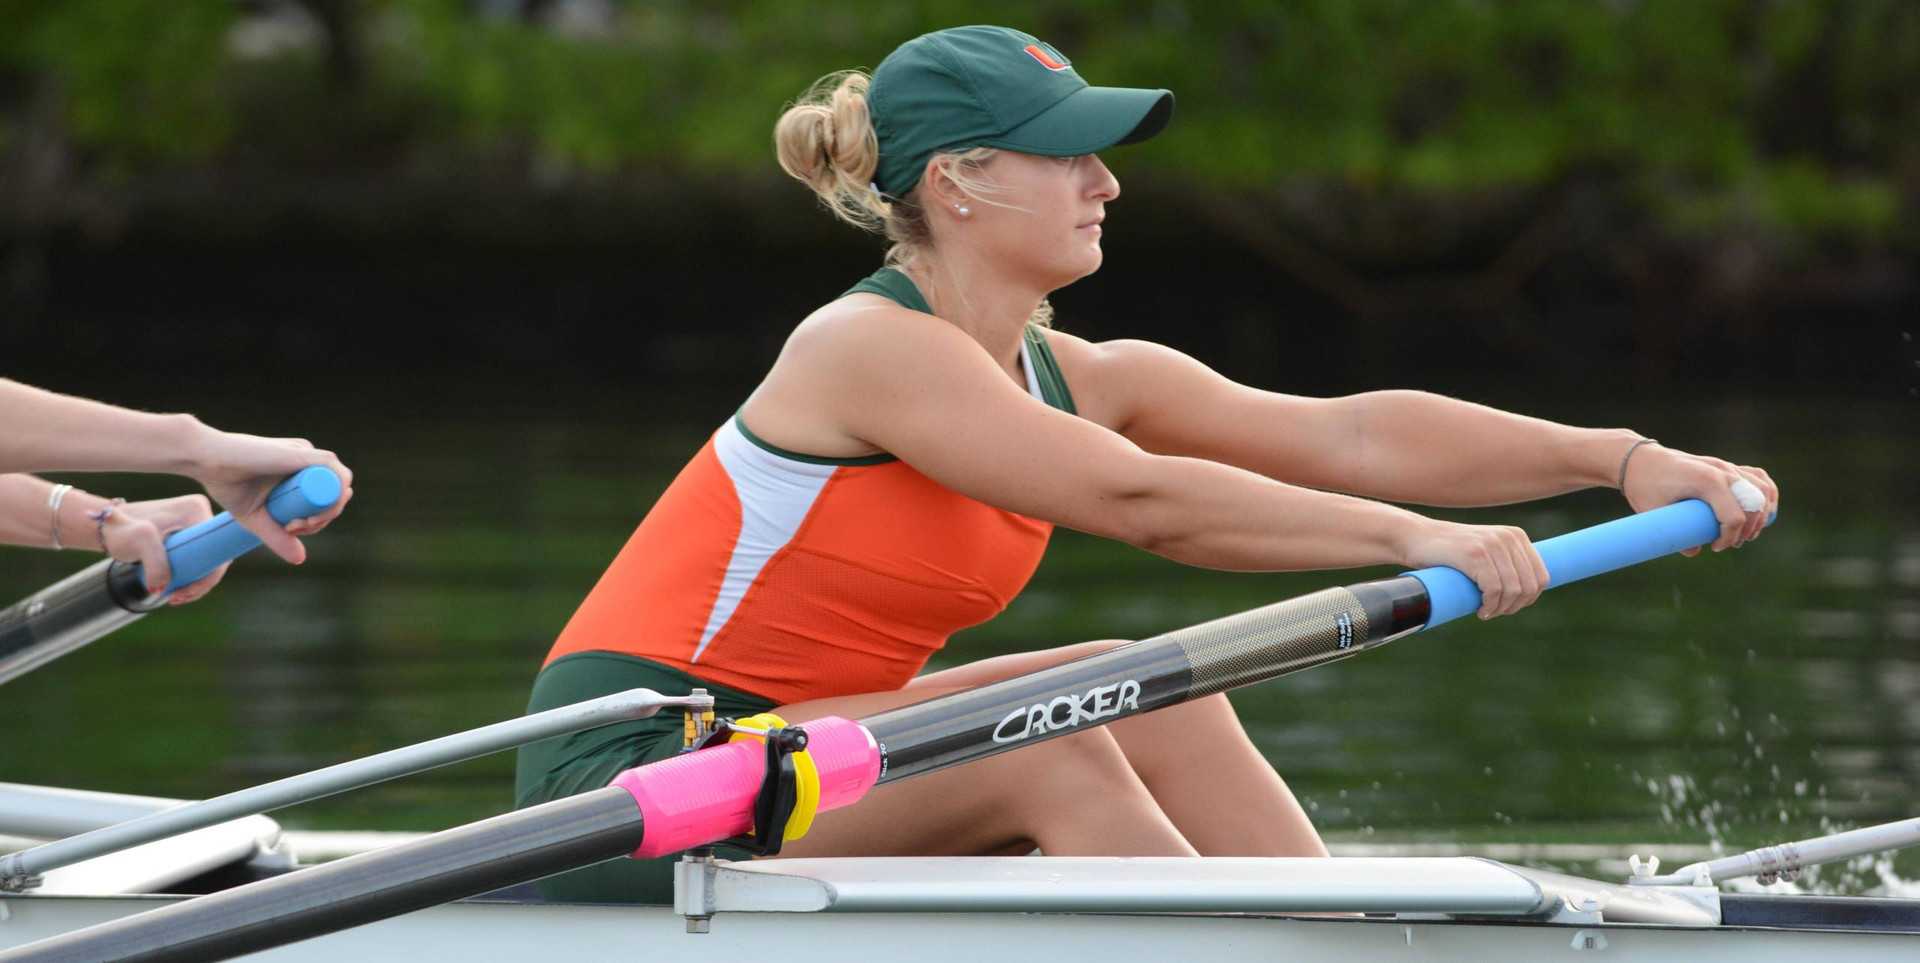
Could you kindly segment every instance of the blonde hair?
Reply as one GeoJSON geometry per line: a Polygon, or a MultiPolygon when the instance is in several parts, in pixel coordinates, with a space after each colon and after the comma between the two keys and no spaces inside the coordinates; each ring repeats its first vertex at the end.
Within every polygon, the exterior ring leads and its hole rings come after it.
{"type": "MultiPolygon", "coordinates": [[[[782,114],[774,128],[775,153],[783,170],[812,189],[824,206],[838,218],[861,229],[879,233],[891,241],[883,263],[896,269],[933,248],[931,221],[919,200],[919,183],[899,198],[887,198],[873,186],[879,162],[879,146],[867,99],[870,77],[859,70],[844,70],[821,77],[782,114]]],[[[985,163],[1000,152],[994,147],[971,147],[937,153],[934,158],[939,170],[974,202],[1009,207],[992,198],[1003,191],[984,170],[985,163]]],[[[1043,299],[1029,321],[1046,327],[1052,323],[1052,307],[1043,299]]]]}

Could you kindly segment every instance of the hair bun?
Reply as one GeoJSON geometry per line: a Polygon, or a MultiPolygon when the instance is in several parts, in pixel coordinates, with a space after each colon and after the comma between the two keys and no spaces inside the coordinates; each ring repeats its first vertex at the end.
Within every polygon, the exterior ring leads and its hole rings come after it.
{"type": "Polygon", "coordinates": [[[832,73],[813,84],[777,121],[774,136],[777,158],[785,172],[809,186],[835,214],[863,228],[877,229],[887,213],[886,203],[869,188],[878,166],[878,144],[866,96],[870,77],[856,69],[832,73]]]}

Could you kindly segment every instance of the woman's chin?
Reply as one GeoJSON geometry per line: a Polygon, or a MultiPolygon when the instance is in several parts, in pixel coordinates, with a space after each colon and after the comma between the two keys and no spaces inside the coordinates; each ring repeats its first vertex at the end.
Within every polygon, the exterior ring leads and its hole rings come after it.
{"type": "Polygon", "coordinates": [[[1097,244],[1074,251],[1072,257],[1049,258],[1043,261],[1027,260],[1028,273],[1037,269],[1046,290],[1056,290],[1097,272],[1102,265],[1104,256],[1097,244]]]}
{"type": "Polygon", "coordinates": [[[1083,277],[1093,274],[1102,266],[1104,259],[1104,254],[1097,241],[1090,247],[1090,254],[1085,261],[1085,267],[1079,276],[1083,277]]]}

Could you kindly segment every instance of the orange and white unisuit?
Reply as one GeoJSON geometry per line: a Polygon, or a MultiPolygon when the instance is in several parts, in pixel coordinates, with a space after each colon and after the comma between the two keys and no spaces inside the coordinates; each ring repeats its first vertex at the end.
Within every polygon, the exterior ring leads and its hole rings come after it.
{"type": "MultiPolygon", "coordinates": [[[[981,503],[941,486],[905,463],[884,455],[863,459],[827,459],[788,452],[762,442],[737,415],[720,428],[664,493],[558,638],[547,662],[577,651],[611,651],[635,655],[783,704],[836,695],[899,689],[953,633],[998,614],[1025,585],[1042,558],[1052,524],[981,503]]],[[[1045,401],[1028,341],[1021,346],[1031,394],[1045,401]]]]}

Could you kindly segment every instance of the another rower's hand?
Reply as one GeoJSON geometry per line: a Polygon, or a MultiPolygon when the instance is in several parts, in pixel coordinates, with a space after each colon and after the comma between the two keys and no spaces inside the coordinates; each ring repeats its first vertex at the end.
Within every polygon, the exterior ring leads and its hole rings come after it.
{"type": "Polygon", "coordinates": [[[277,439],[208,429],[198,443],[195,460],[200,467],[194,474],[215,501],[232,513],[237,521],[283,559],[297,565],[305,560],[305,548],[296,537],[317,533],[341,513],[352,496],[352,473],[333,452],[317,448],[306,439],[277,439]],[[283,525],[272,518],[266,507],[266,498],[282,480],[310,465],[322,465],[334,471],[342,484],[341,496],[331,508],[310,518],[293,520],[283,525]]]}
{"type": "MultiPolygon", "coordinates": [[[[1708,546],[1715,552],[1739,546],[1761,535],[1768,519],[1778,510],[1779,490],[1765,470],[1751,466],[1739,466],[1715,457],[1695,455],[1650,442],[1634,452],[1627,465],[1624,494],[1635,512],[1643,512],[1695,497],[1708,503],[1720,524],[1720,536],[1708,546]],[[1765,498],[1765,504],[1759,511],[1744,511],[1732,492],[1732,485],[1743,480],[1755,486],[1765,498]]],[[[1688,556],[1698,555],[1698,547],[1681,552],[1688,556]]]]}
{"type": "Polygon", "coordinates": [[[1517,527],[1459,524],[1424,518],[1407,540],[1403,560],[1412,567],[1451,566],[1464,574],[1479,587],[1483,600],[1478,612],[1482,619],[1511,614],[1533,603],[1550,582],[1546,567],[1525,531],[1517,527]]]}
{"type": "MultiPolygon", "coordinates": [[[[210,502],[204,495],[193,495],[121,504],[99,527],[108,555],[119,560],[140,562],[149,594],[163,592],[173,577],[163,541],[168,535],[206,520],[212,516],[210,502]]],[[[169,604],[185,604],[203,596],[220,581],[228,567],[222,565],[204,578],[177,589],[167,600],[169,604]]]]}

